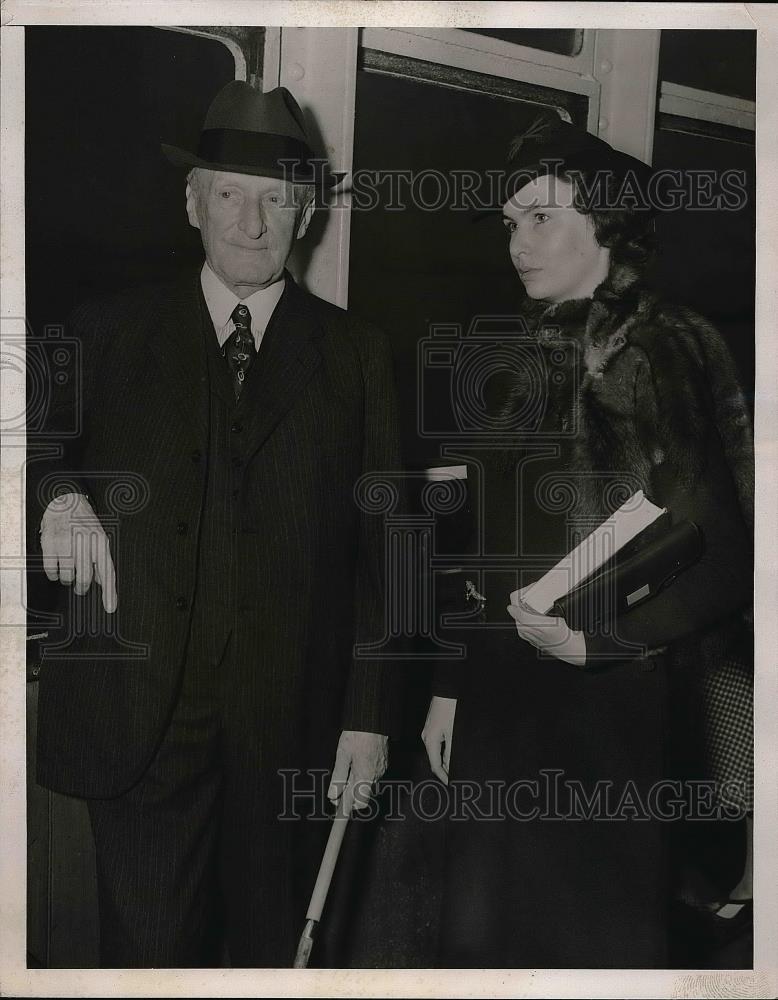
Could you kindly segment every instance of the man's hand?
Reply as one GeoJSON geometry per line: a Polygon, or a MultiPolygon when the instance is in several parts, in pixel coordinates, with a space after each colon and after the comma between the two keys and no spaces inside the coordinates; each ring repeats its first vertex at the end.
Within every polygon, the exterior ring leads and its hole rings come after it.
{"type": "Polygon", "coordinates": [[[421,735],[426,748],[432,772],[445,784],[448,785],[448,773],[457,700],[453,698],[434,696],[431,700],[424,728],[421,735]]]}
{"type": "Polygon", "coordinates": [[[506,609],[515,621],[519,636],[539,649],[549,653],[558,659],[577,666],[586,666],[586,644],[583,632],[572,630],[563,618],[544,615],[537,612],[524,602],[523,597],[524,590],[511,592],[511,603],[506,609]]]}
{"type": "Polygon", "coordinates": [[[388,736],[358,731],[343,731],[340,736],[330,785],[328,791],[328,797],[333,804],[337,802],[343,794],[346,807],[352,801],[356,809],[366,809],[369,804],[373,784],[384,774],[388,765],[388,736]]]}
{"type": "Polygon", "coordinates": [[[101,587],[103,604],[106,612],[113,613],[117,606],[115,571],[110,551],[109,541],[96,515],[85,496],[74,493],[66,493],[57,497],[49,503],[42,517],[40,530],[44,569],[48,578],[68,586],[73,585],[75,594],[86,595],[93,580],[101,587]]]}

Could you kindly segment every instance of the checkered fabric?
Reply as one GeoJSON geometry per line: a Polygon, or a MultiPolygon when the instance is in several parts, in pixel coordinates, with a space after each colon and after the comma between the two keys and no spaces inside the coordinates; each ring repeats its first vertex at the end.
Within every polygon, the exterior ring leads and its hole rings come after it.
{"type": "Polygon", "coordinates": [[[753,672],[749,664],[742,660],[724,657],[717,665],[702,672],[698,678],[701,701],[703,729],[703,749],[707,772],[717,782],[728,802],[737,803],[745,810],[753,811],[753,779],[754,757],[753,726],[753,672]]]}

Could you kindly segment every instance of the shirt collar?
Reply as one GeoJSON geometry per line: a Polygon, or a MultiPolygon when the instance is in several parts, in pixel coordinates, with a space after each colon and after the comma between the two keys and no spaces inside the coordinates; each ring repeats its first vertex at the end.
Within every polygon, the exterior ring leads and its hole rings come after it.
{"type": "Polygon", "coordinates": [[[271,285],[256,291],[242,300],[226,286],[205,261],[200,276],[203,293],[217,336],[219,344],[222,347],[233,331],[231,315],[236,305],[241,302],[249,309],[252,319],[252,331],[257,351],[273,312],[284,291],[285,281],[283,277],[271,285]]]}

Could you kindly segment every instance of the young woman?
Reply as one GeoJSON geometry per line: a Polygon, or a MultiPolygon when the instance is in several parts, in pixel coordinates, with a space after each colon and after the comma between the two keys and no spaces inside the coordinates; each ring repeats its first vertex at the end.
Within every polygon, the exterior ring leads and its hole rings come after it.
{"type": "Polygon", "coordinates": [[[490,425],[506,431],[468,465],[469,490],[476,499],[476,538],[462,582],[481,610],[461,633],[469,651],[463,665],[439,671],[423,737],[434,773],[449,785],[452,808],[448,831],[440,965],[467,967],[661,967],[667,964],[667,820],[692,807],[677,786],[657,784],[668,777],[668,670],[679,649],[703,671],[706,652],[737,641],[751,597],[753,463],[747,409],[726,347],[712,326],[687,310],[662,303],[644,284],[651,244],[650,168],[581,130],[549,115],[513,143],[509,165],[512,180],[502,208],[509,255],[526,292],[516,356],[490,425]],[[535,613],[520,593],[631,495],[641,489],[652,502],[669,510],[674,523],[691,519],[703,532],[704,554],[665,589],[617,618],[615,630],[573,631],[562,618],[535,613]]]}

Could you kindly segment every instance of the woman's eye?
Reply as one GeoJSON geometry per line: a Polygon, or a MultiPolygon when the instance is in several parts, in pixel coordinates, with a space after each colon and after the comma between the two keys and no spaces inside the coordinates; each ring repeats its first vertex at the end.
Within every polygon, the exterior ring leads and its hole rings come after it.
{"type": "Polygon", "coordinates": [[[220,197],[224,200],[226,200],[230,199],[232,192],[228,191],[223,191],[220,193],[220,197]]]}
{"type": "Polygon", "coordinates": [[[506,231],[510,234],[514,233],[517,227],[515,222],[505,220],[503,224],[506,231]]]}
{"type": "Polygon", "coordinates": [[[536,212],[538,213],[534,213],[534,218],[536,222],[543,223],[548,221],[549,217],[546,213],[540,212],[536,212]]]}

